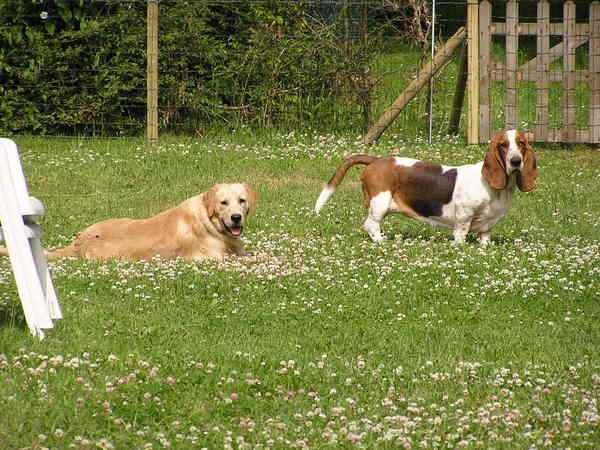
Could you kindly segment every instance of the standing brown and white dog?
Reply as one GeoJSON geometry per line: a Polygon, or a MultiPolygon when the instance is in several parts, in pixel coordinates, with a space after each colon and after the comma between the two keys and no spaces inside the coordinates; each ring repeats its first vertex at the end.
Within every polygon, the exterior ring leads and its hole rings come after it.
{"type": "MultiPolygon", "coordinates": [[[[246,221],[246,217],[255,211],[257,198],[256,192],[246,184],[217,184],[207,191],[184,201],[177,206],[148,219],[135,219],[123,218],[106,220],[90,226],[81,233],[72,244],[65,248],[47,252],[47,258],[74,257],[95,260],[117,259],[122,260],[149,260],[156,256],[164,258],[182,258],[196,260],[207,258],[220,258],[231,255],[244,255],[243,243],[240,238],[246,221]]],[[[6,249],[0,249],[0,253],[6,254],[6,249]]]]}
{"type": "Polygon", "coordinates": [[[500,132],[493,140],[483,162],[459,166],[445,166],[413,159],[395,157],[381,158],[365,155],[354,155],[339,167],[321,193],[314,206],[317,215],[343,179],[348,169],[357,164],[367,165],[361,178],[366,207],[370,210],[363,226],[374,241],[381,241],[384,237],[380,227],[387,213],[401,213],[411,218],[434,225],[443,226],[454,229],[454,240],[458,243],[465,243],[467,232],[478,232],[480,244],[489,244],[491,230],[502,218],[510,207],[515,187],[525,192],[535,189],[537,173],[536,156],[528,142],[525,133],[514,130],[500,132]]]}

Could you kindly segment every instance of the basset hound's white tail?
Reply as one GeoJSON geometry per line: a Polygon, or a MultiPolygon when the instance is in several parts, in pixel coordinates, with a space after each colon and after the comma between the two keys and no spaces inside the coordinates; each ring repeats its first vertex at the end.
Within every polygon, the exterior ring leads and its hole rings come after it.
{"type": "Polygon", "coordinates": [[[315,204],[314,211],[317,216],[322,208],[333,194],[338,186],[343,180],[347,171],[356,164],[368,165],[380,158],[368,155],[359,154],[351,156],[348,160],[338,167],[336,171],[322,191],[315,204]]]}

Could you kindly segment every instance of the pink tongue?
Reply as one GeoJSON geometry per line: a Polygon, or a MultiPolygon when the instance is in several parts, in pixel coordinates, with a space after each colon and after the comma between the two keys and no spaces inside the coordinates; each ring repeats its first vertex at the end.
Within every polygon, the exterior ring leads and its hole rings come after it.
{"type": "Polygon", "coordinates": [[[232,235],[237,236],[239,236],[241,233],[241,229],[237,228],[233,228],[229,231],[231,231],[232,235]]]}

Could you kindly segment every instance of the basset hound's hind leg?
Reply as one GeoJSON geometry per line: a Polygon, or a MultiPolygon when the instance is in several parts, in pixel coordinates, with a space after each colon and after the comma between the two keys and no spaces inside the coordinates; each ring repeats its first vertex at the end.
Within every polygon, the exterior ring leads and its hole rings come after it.
{"type": "Polygon", "coordinates": [[[391,193],[386,191],[387,192],[381,192],[370,199],[369,206],[369,213],[364,223],[363,227],[367,232],[373,241],[378,242],[383,240],[385,236],[381,229],[381,224],[388,212],[392,201],[391,193]]]}

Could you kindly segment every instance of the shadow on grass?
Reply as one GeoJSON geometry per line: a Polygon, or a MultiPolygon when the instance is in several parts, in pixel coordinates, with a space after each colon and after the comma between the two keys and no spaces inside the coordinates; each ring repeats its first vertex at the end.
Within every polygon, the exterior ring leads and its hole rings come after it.
{"type": "Polygon", "coordinates": [[[24,315],[22,309],[19,305],[14,304],[12,305],[4,305],[0,306],[0,327],[8,326],[15,328],[26,328],[27,326],[24,315]]]}
{"type": "MultiPolygon", "coordinates": [[[[393,233],[386,233],[386,240],[419,240],[425,242],[433,242],[454,244],[454,239],[452,234],[432,234],[432,235],[415,232],[405,232],[397,233],[391,232],[393,233]]],[[[504,246],[513,245],[516,239],[500,235],[493,235],[491,238],[491,244],[493,245],[504,246]]],[[[466,240],[466,244],[474,244],[479,245],[478,237],[476,233],[468,233],[466,240]]],[[[532,241],[526,237],[528,236],[518,237],[517,239],[522,242],[532,241]]]]}

